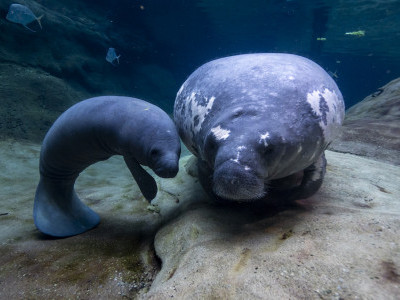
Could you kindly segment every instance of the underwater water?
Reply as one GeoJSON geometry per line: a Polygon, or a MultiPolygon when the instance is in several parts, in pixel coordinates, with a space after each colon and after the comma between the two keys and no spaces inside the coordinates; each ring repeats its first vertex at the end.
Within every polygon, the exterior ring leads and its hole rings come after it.
{"type": "Polygon", "coordinates": [[[182,0],[162,1],[83,1],[19,1],[31,9],[37,18],[43,15],[40,21],[43,30],[36,21],[28,24],[33,32],[19,24],[5,19],[12,1],[0,1],[1,48],[0,57],[2,66],[1,77],[10,79],[1,86],[2,97],[7,99],[1,112],[3,117],[0,129],[2,136],[41,140],[55,117],[73,103],[88,97],[108,94],[134,96],[148,101],[171,113],[177,90],[190,73],[205,62],[221,57],[238,54],[264,52],[281,52],[302,55],[318,63],[333,76],[343,94],[347,109],[391,80],[397,78],[400,72],[398,28],[399,4],[395,1],[265,1],[257,0],[245,4],[241,1],[186,1],[182,0]],[[110,63],[104,59],[109,48],[115,49],[120,56],[119,63],[110,63]],[[32,90],[21,97],[19,91],[34,86],[32,90]],[[26,114],[20,111],[28,107],[37,114],[26,114]],[[29,131],[23,126],[28,121],[29,131]]]}
{"type": "MultiPolygon", "coordinates": [[[[193,299],[397,299],[400,294],[400,186],[400,0],[249,0],[60,0],[0,0],[0,187],[0,299],[52,299],[65,298],[88,299],[193,299]],[[346,113],[340,136],[330,144],[327,153],[328,164],[317,165],[325,182],[316,194],[291,205],[277,199],[268,204],[220,206],[209,203],[204,181],[193,156],[174,133],[173,114],[175,100],[182,85],[197,68],[213,60],[234,55],[255,53],[288,53],[305,57],[317,63],[330,75],[343,95],[346,113]],[[146,135],[156,147],[147,151],[155,157],[162,154],[168,156],[168,166],[142,158],[132,159],[119,145],[114,148],[106,141],[101,141],[104,152],[91,149],[99,131],[79,131],[77,124],[84,123],[100,111],[99,123],[118,127],[132,113],[139,121],[122,128],[141,127],[140,134],[134,138],[147,147],[146,135]],[[165,115],[146,104],[138,104],[135,116],[128,106],[121,106],[124,115],[112,106],[80,115],[75,110],[68,113],[72,122],[56,133],[63,137],[49,143],[45,153],[53,158],[53,169],[39,160],[43,139],[58,117],[70,107],[88,98],[109,95],[136,97],[164,110],[165,115]],[[63,188],[40,178],[44,174],[67,169],[72,175],[63,188]],[[77,201],[62,211],[52,210],[54,202],[77,201]],[[45,209],[36,208],[33,216],[35,193],[45,209]],[[78,159],[73,166],[69,158],[75,155],[78,159]],[[40,231],[58,237],[71,236],[61,239],[50,237],[40,231]],[[183,147],[179,161],[178,143],[183,147]],[[55,222],[62,229],[53,231],[55,222]],[[80,200],[94,212],[79,204],[80,200]]],[[[218,126],[212,129],[218,140],[225,140],[231,132],[218,126]]],[[[212,106],[211,96],[211,106],[198,105],[195,109],[206,112],[192,122],[202,122],[212,106]]],[[[263,132],[262,141],[266,148],[269,132],[263,132]]],[[[232,161],[239,161],[242,144],[232,161]]],[[[319,102],[319,112],[330,111],[319,102]]],[[[269,180],[265,190],[273,187],[269,180]]]]}

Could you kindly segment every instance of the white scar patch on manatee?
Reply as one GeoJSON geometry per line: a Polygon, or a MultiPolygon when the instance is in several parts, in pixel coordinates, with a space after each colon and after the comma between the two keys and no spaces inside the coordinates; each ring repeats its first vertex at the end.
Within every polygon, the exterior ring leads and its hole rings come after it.
{"type": "Polygon", "coordinates": [[[260,134],[260,136],[259,143],[262,144],[260,143],[264,144],[265,147],[269,146],[268,145],[267,140],[270,136],[269,132],[268,131],[264,134],[260,134]]]}
{"type": "Polygon", "coordinates": [[[207,104],[206,106],[198,105],[198,103],[195,99],[196,93],[193,92],[190,97],[189,100],[191,104],[191,106],[192,116],[191,121],[193,128],[194,131],[199,132],[206,116],[212,108],[215,98],[214,96],[210,97],[206,102],[207,104]],[[198,121],[197,125],[193,125],[195,124],[195,117],[197,117],[197,121],[198,121]]]}
{"type": "MultiPolygon", "coordinates": [[[[186,95],[184,102],[187,104],[183,106],[183,111],[180,112],[180,116],[182,124],[184,131],[182,139],[185,143],[190,145],[194,144],[193,139],[195,134],[199,132],[206,115],[208,114],[212,107],[215,99],[215,97],[211,97],[207,100],[204,96],[203,98],[207,104],[206,106],[198,105],[196,98],[197,92],[193,92],[189,95],[186,95]],[[197,125],[195,127],[195,121],[198,121],[197,125]]],[[[186,87],[186,82],[182,85],[186,87]]],[[[179,91],[178,94],[179,94],[183,91],[179,91]]],[[[199,151],[199,149],[196,150],[199,151]]]]}
{"type": "Polygon", "coordinates": [[[211,129],[211,131],[215,136],[217,140],[224,140],[228,138],[230,134],[231,131],[226,129],[221,128],[221,127],[219,124],[218,126],[211,129]]]}
{"type": "Polygon", "coordinates": [[[330,141],[333,139],[337,129],[342,122],[344,116],[342,115],[341,110],[337,110],[337,106],[341,103],[338,96],[335,91],[332,91],[326,88],[322,92],[317,90],[307,94],[307,102],[309,103],[314,114],[320,118],[319,125],[323,132],[324,137],[326,141],[330,141]],[[323,112],[321,109],[321,97],[325,98],[324,99],[328,109],[323,112]],[[324,122],[323,117],[327,118],[326,119],[326,125],[324,122]]]}
{"type": "MultiPolygon", "coordinates": [[[[246,149],[246,146],[242,145],[243,146],[238,146],[237,149],[236,157],[235,159],[231,158],[230,160],[239,164],[240,164],[239,158],[240,160],[240,154],[242,150],[246,149]]],[[[246,166],[243,167],[247,170],[250,170],[250,167],[246,166]]]]}

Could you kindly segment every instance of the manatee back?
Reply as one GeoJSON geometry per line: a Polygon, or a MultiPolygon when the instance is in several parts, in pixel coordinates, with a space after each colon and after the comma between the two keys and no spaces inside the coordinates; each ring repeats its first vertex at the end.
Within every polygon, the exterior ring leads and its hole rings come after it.
{"type": "Polygon", "coordinates": [[[159,128],[167,129],[173,125],[167,114],[158,107],[142,100],[129,97],[105,96],[87,99],[74,105],[67,110],[57,119],[44,138],[41,151],[40,166],[42,174],[57,176],[63,171],[65,177],[65,170],[69,170],[72,178],[88,166],[98,161],[104,160],[115,154],[122,154],[129,139],[140,148],[140,139],[147,131],[156,133],[159,128]]]}
{"type": "Polygon", "coordinates": [[[320,66],[308,59],[296,55],[273,53],[263,53],[232,56],[215,60],[205,64],[192,73],[179,90],[176,99],[174,109],[174,119],[180,135],[186,146],[195,154],[199,155],[202,151],[205,136],[232,111],[242,109],[255,111],[275,127],[286,127],[302,138],[304,128],[308,128],[310,135],[314,134],[320,135],[322,141],[319,147],[324,148],[333,140],[344,118],[344,105],[343,98],[335,82],[320,66]]]}

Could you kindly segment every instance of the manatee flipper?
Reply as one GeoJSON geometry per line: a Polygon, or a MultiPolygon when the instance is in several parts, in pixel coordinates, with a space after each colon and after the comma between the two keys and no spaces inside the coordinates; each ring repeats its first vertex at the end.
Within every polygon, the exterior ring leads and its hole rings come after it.
{"type": "Polygon", "coordinates": [[[322,184],[326,170],[326,166],[327,162],[324,153],[323,153],[319,159],[311,165],[305,169],[304,168],[304,173],[303,178],[299,186],[290,190],[287,198],[291,200],[304,199],[310,197],[318,191],[322,184]]]}
{"type": "Polygon", "coordinates": [[[157,191],[157,185],[153,177],[149,173],[145,171],[135,158],[128,156],[124,156],[125,162],[131,173],[138,185],[144,197],[149,201],[155,198],[157,191]]]}
{"type": "Polygon", "coordinates": [[[67,183],[63,181],[54,181],[41,176],[35,195],[33,215],[35,224],[38,229],[45,234],[56,237],[65,237],[79,234],[91,229],[99,224],[100,219],[98,215],[81,201],[74,190],[74,180],[67,183]]]}

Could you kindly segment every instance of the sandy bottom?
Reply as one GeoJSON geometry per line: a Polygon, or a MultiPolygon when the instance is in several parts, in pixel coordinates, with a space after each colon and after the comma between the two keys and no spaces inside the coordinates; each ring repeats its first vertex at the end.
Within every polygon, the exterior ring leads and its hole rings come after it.
{"type": "MultiPolygon", "coordinates": [[[[113,157],[107,161],[98,163],[85,170],[77,180],[76,190],[81,199],[101,216],[101,223],[97,228],[78,236],[62,239],[52,239],[40,233],[34,225],[32,215],[34,195],[39,178],[38,165],[40,145],[10,141],[0,141],[1,158],[0,163],[0,257],[0,298],[96,298],[100,297],[105,298],[134,297],[141,291],[147,290],[160,266],[154,253],[153,242],[155,233],[163,221],[157,204],[161,198],[174,207],[178,206],[177,200],[169,193],[160,190],[152,206],[144,199],[121,157],[113,157]]],[[[167,180],[157,185],[175,185],[167,180]]]]}

